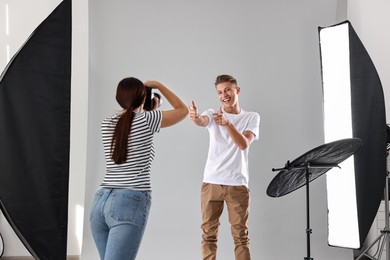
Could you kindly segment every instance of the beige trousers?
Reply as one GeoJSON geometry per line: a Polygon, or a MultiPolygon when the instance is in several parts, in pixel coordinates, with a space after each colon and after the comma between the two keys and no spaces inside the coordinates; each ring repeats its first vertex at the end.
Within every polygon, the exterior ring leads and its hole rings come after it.
{"type": "Polygon", "coordinates": [[[219,220],[224,208],[224,204],[226,201],[229,221],[231,225],[231,231],[235,246],[234,252],[236,260],[251,260],[250,254],[248,230],[249,202],[250,203],[249,189],[245,186],[231,186],[203,183],[201,189],[202,235],[202,244],[201,242],[202,256],[202,260],[216,260],[217,246],[218,228],[220,224],[219,220]]]}

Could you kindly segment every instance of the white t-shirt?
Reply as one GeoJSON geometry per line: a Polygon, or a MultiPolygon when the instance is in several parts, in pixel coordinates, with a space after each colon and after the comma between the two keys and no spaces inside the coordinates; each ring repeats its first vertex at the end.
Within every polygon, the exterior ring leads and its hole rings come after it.
{"type": "MultiPolygon", "coordinates": [[[[205,115],[209,117],[209,124],[205,127],[209,130],[210,141],[207,161],[205,167],[203,181],[208,183],[235,186],[248,186],[249,179],[248,158],[249,149],[242,150],[235,144],[224,126],[220,126],[216,124],[213,118],[213,113],[216,112],[212,109],[208,109],[201,115],[205,115]]],[[[259,139],[259,131],[260,117],[258,113],[254,112],[247,112],[241,109],[240,114],[232,114],[225,112],[223,112],[226,117],[235,127],[240,133],[247,131],[251,131],[255,136],[255,140],[259,139]]]]}

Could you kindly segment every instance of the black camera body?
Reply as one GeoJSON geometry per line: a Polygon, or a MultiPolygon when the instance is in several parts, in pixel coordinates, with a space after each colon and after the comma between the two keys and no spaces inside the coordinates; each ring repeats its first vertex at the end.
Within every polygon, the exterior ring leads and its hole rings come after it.
{"type": "MultiPolygon", "coordinates": [[[[147,92],[145,101],[144,106],[144,110],[147,111],[151,111],[155,109],[156,107],[156,103],[157,101],[159,105],[161,102],[161,97],[159,93],[154,92],[153,88],[151,87],[146,86],[146,92],[147,92]]],[[[157,108],[159,106],[158,104],[157,108]]]]}

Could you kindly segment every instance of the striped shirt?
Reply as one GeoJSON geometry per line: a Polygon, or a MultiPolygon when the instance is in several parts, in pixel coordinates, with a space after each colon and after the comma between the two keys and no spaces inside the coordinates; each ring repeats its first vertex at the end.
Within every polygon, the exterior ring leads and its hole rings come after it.
{"type": "Polygon", "coordinates": [[[102,137],[106,163],[106,174],[100,187],[111,188],[128,188],[136,190],[147,191],[151,191],[150,170],[155,154],[153,139],[155,133],[159,132],[162,118],[162,112],[157,110],[156,111],[135,113],[128,142],[128,152],[126,162],[121,164],[115,164],[111,157],[111,143],[113,134],[120,115],[116,114],[110,118],[106,118],[102,123],[102,137]]]}

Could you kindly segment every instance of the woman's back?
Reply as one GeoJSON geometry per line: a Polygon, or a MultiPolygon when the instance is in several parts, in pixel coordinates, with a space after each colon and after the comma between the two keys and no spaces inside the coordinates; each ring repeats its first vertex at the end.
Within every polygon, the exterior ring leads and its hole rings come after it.
{"type": "Polygon", "coordinates": [[[135,113],[131,129],[131,133],[128,139],[128,150],[126,162],[119,164],[115,164],[111,157],[111,143],[114,130],[120,115],[114,115],[113,117],[107,118],[102,122],[102,135],[106,164],[106,175],[101,186],[108,188],[131,188],[135,190],[151,190],[150,179],[150,168],[155,155],[153,140],[154,134],[160,130],[162,115],[161,111],[157,111],[135,113]]]}

